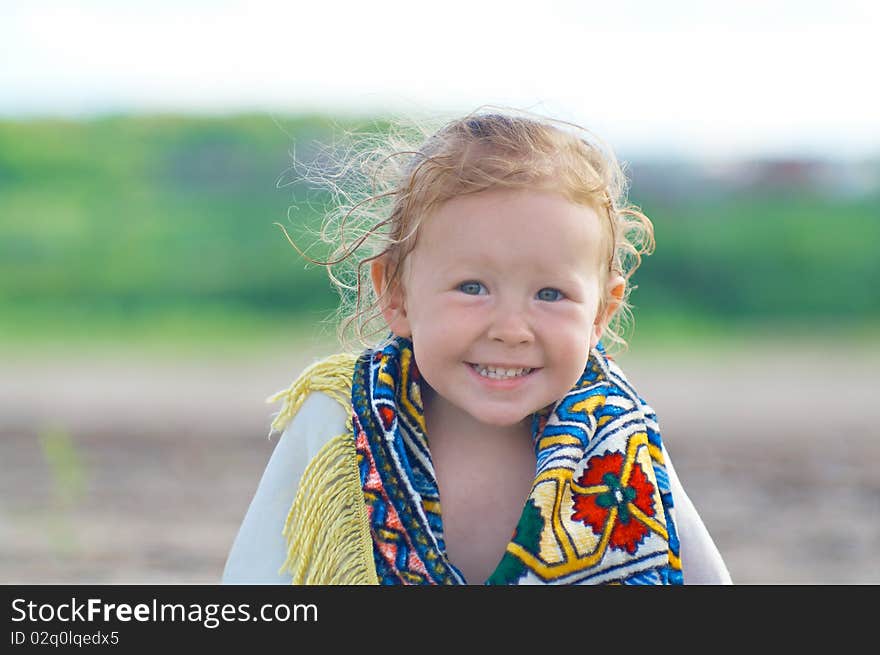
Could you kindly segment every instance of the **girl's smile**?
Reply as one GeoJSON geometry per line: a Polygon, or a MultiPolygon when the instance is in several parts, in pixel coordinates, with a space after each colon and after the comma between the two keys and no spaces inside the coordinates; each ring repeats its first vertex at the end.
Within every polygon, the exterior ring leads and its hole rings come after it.
{"type": "Polygon", "coordinates": [[[486,368],[477,368],[478,365],[466,363],[468,368],[481,384],[485,385],[488,389],[496,389],[501,390],[514,389],[524,384],[536,375],[542,369],[538,368],[532,368],[510,367],[507,373],[492,373],[491,371],[485,372],[486,368]],[[509,373],[512,371],[518,371],[512,375],[509,373]]]}

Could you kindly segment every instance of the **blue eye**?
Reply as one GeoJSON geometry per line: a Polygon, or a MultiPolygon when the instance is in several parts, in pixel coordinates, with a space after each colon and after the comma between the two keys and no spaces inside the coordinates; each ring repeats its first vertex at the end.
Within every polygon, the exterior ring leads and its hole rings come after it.
{"type": "Polygon", "coordinates": [[[552,288],[546,288],[539,291],[539,298],[543,291],[550,291],[558,294],[558,298],[540,298],[543,300],[548,300],[552,301],[555,300],[560,299],[564,296],[559,290],[552,288]]]}
{"type": "Polygon", "coordinates": [[[462,283],[459,287],[459,289],[464,290],[466,294],[470,295],[474,295],[465,290],[469,288],[473,289],[476,288],[476,293],[479,294],[479,289],[482,285],[481,283],[473,281],[462,283]]]}

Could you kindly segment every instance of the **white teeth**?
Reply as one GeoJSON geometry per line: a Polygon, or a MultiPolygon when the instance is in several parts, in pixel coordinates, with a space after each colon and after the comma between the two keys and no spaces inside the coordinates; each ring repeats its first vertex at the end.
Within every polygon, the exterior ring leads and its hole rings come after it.
{"type": "Polygon", "coordinates": [[[497,369],[494,367],[487,367],[477,364],[472,364],[472,367],[482,375],[490,378],[503,379],[517,377],[530,373],[533,369],[529,368],[509,369],[497,369]]]}

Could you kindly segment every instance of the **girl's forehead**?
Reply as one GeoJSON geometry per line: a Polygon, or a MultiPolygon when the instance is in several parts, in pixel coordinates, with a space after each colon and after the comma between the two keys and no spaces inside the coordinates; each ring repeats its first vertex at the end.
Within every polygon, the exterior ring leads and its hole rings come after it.
{"type": "Polygon", "coordinates": [[[416,246],[407,259],[414,259],[405,268],[419,269],[425,275],[443,276],[471,270],[476,271],[495,271],[503,275],[531,274],[561,276],[581,276],[602,269],[605,250],[600,221],[595,211],[590,208],[568,202],[545,202],[546,198],[529,198],[520,203],[499,204],[492,208],[482,203],[460,203],[432,215],[421,228],[416,246]]]}
{"type": "Polygon", "coordinates": [[[442,253],[444,257],[467,258],[478,258],[495,254],[520,257],[535,254],[551,260],[575,251],[581,255],[590,255],[603,238],[603,229],[601,218],[593,207],[572,202],[560,193],[529,190],[494,190],[455,198],[446,202],[424,219],[419,228],[419,242],[424,244],[429,252],[442,253]]]}

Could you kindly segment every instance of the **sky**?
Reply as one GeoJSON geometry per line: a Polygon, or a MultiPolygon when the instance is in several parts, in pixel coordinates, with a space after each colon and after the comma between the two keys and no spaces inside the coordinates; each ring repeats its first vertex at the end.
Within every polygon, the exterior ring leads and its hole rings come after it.
{"type": "Polygon", "coordinates": [[[876,81],[880,53],[880,4],[874,0],[799,1],[623,0],[596,2],[581,0],[445,0],[432,3],[397,0],[352,1],[186,0],[0,0],[0,118],[84,117],[123,112],[176,112],[218,114],[252,111],[278,117],[308,110],[341,114],[385,114],[414,117],[462,113],[487,104],[526,109],[584,125],[619,150],[647,155],[741,156],[755,154],[866,157],[880,156],[880,90],[876,81]]]}

